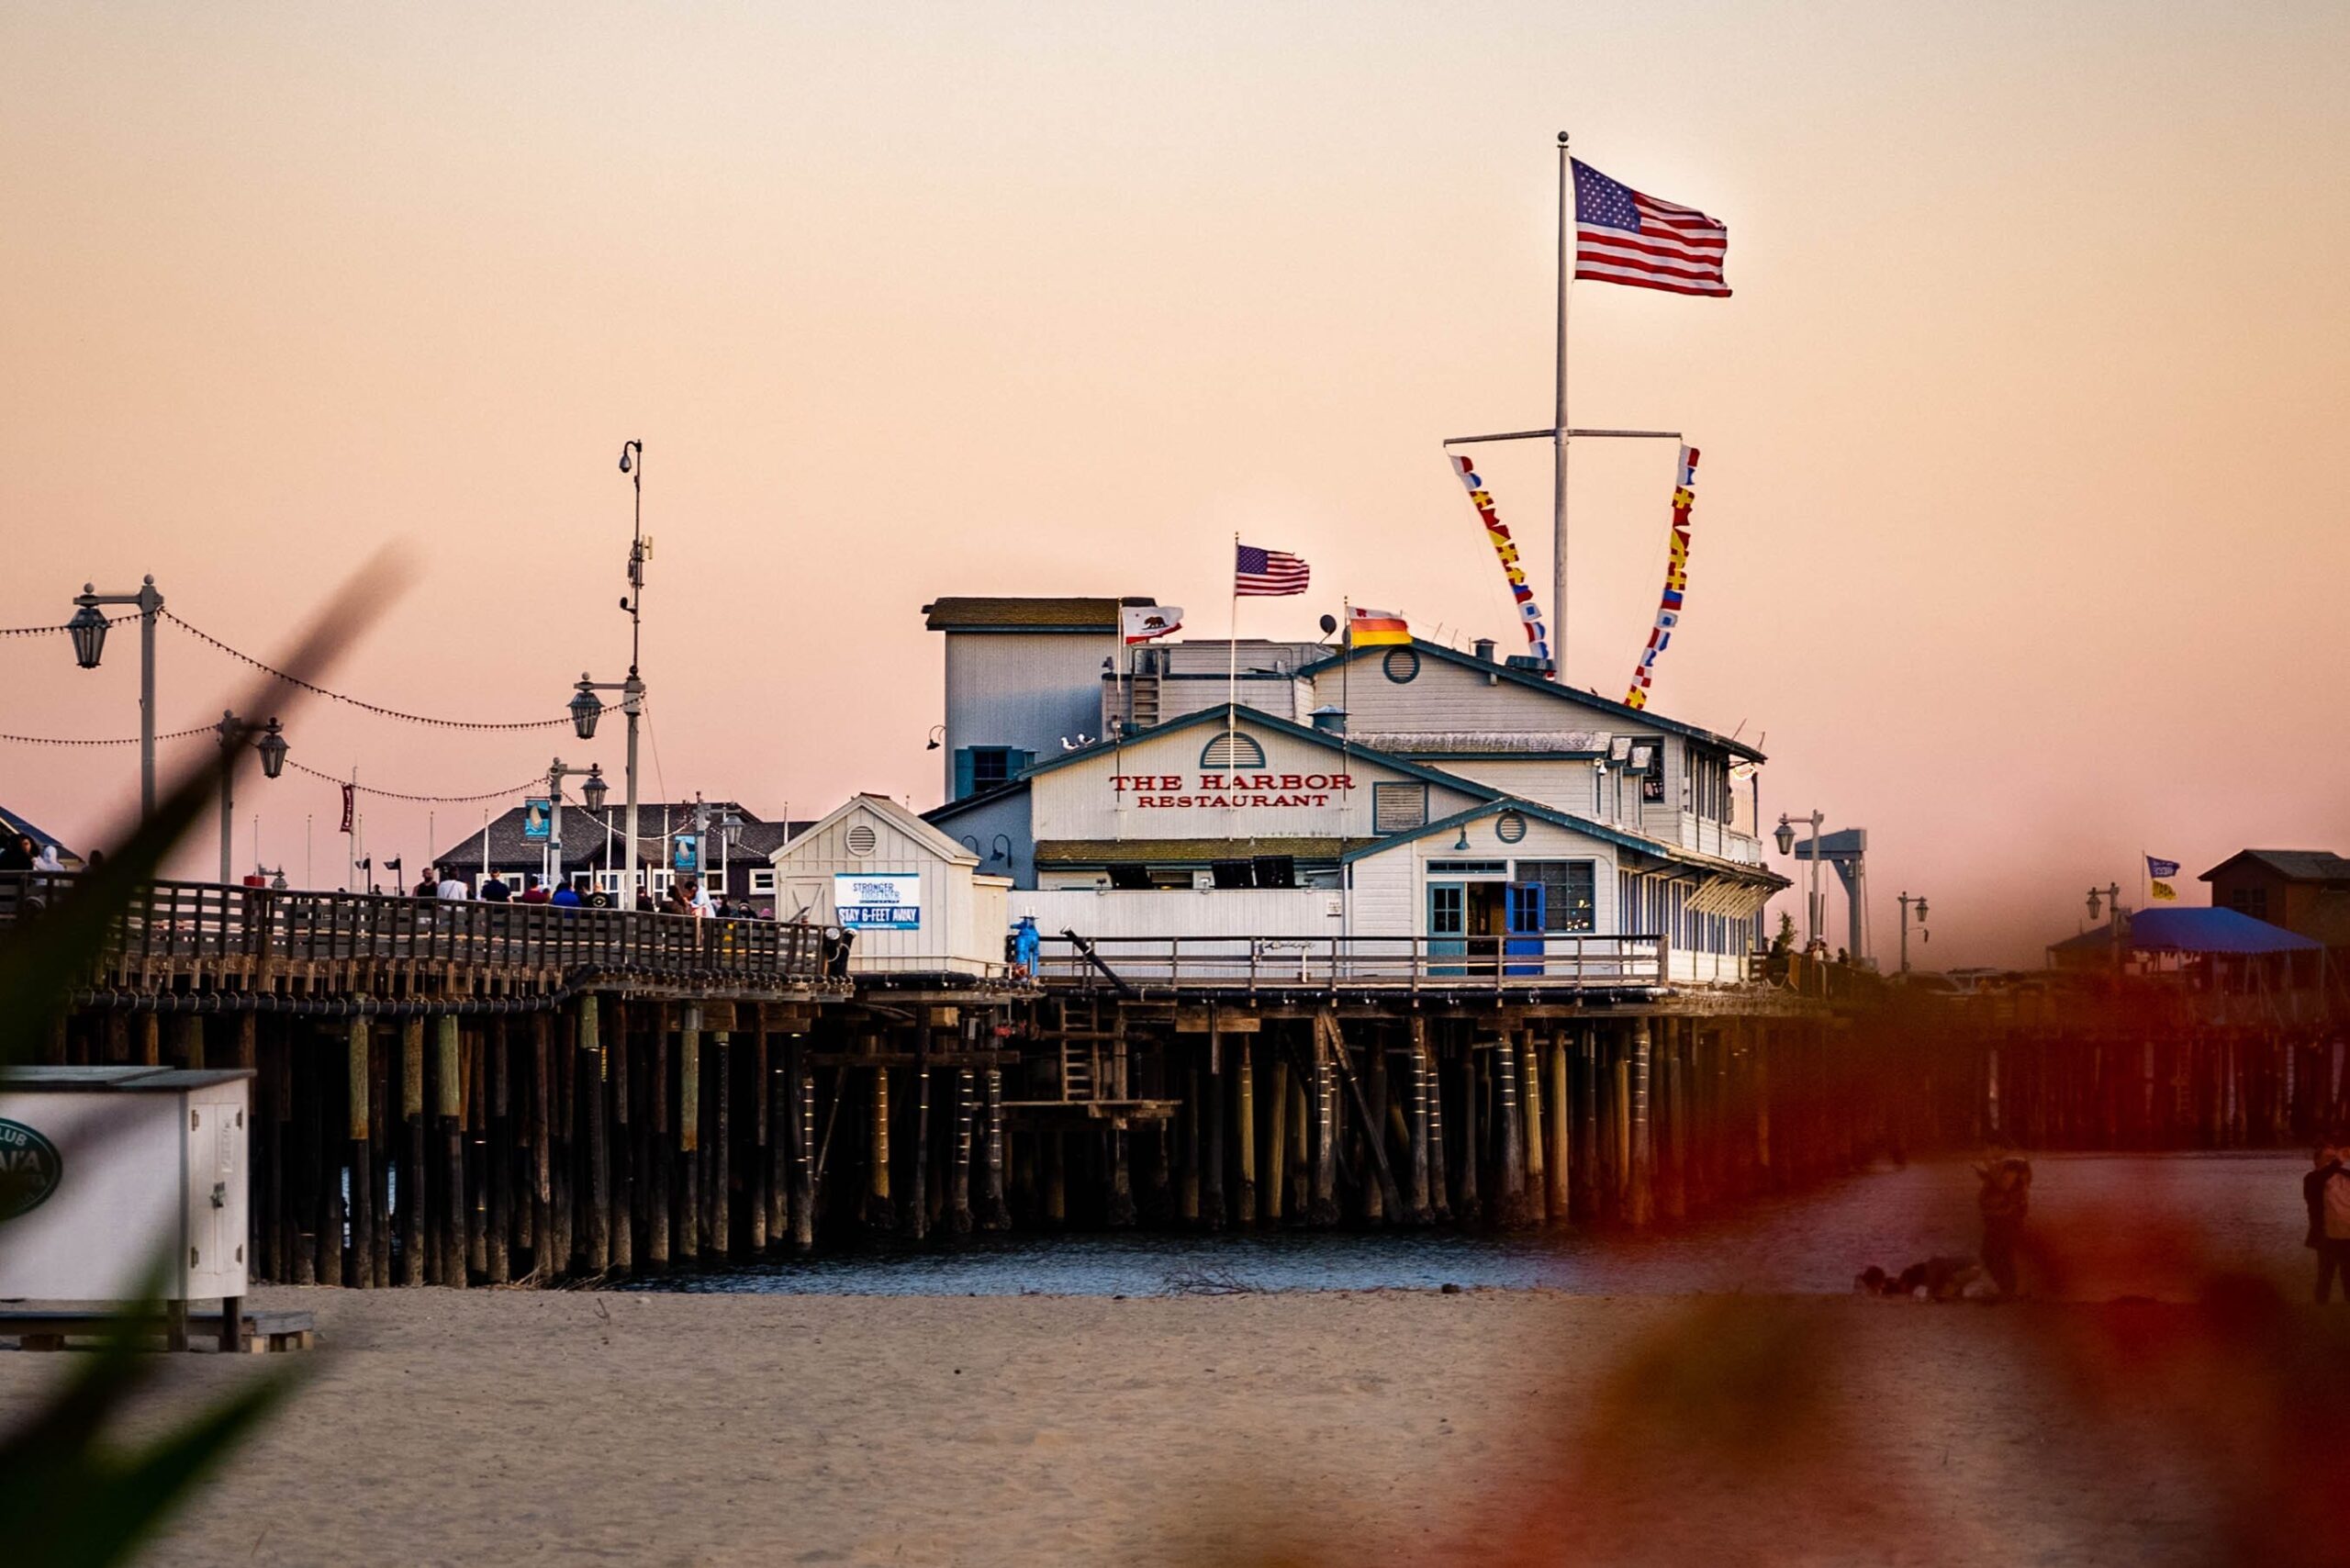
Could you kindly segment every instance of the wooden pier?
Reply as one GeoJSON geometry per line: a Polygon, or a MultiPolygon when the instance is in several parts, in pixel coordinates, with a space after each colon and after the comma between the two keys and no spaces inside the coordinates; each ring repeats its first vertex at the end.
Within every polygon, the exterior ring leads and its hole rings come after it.
{"type": "MultiPolygon", "coordinates": [[[[886,1234],[913,1240],[1005,1228],[1662,1225],[1858,1165],[1885,1142],[1897,1085],[1830,1006],[1779,986],[1674,988],[1654,938],[1543,968],[1505,954],[1426,953],[1363,973],[1358,954],[1240,972],[1205,959],[1156,973],[1133,954],[1048,955],[1039,980],[899,973],[851,977],[825,931],[789,924],[157,883],[127,916],[50,1047],[55,1062],[249,1066],[256,1070],[252,1266],[256,1280],[360,1286],[541,1284],[692,1267],[886,1234]]],[[[9,888],[0,915],[21,918],[70,886],[9,888]]]]}

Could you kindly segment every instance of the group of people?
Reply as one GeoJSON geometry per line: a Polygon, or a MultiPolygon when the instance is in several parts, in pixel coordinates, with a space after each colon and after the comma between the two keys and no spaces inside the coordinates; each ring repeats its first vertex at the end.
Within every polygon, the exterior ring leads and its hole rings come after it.
{"type": "Polygon", "coordinates": [[[39,843],[29,834],[18,833],[0,841],[0,872],[62,872],[65,870],[56,845],[39,843]]]}
{"type": "MultiPolygon", "coordinates": [[[[566,879],[549,886],[546,879],[537,874],[527,874],[519,891],[494,869],[476,892],[450,867],[429,868],[413,891],[416,898],[458,901],[476,899],[484,902],[598,909],[615,908],[615,895],[599,887],[583,891],[566,879]]],[[[714,899],[698,876],[684,874],[676,877],[659,900],[641,889],[634,906],[639,912],[721,918],[761,918],[765,913],[723,896],[714,899]]]]}

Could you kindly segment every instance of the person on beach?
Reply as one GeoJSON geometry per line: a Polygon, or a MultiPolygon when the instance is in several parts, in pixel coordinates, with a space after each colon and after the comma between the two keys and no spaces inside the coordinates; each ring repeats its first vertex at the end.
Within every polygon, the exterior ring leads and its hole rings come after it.
{"type": "Polygon", "coordinates": [[[2003,1141],[1996,1140],[1986,1149],[1986,1159],[1974,1169],[1979,1180],[1978,1204],[1983,1225],[1982,1261],[2003,1297],[2013,1297],[2018,1292],[2016,1251],[2028,1209],[2031,1166],[2003,1141]]]}
{"type": "Polygon", "coordinates": [[[2316,1255],[2315,1303],[2328,1304],[2337,1276],[2344,1276],[2344,1300],[2350,1303],[2350,1168],[2345,1168],[2339,1142],[2329,1141],[2314,1149],[2312,1170],[2303,1178],[2303,1193],[2309,1223],[2305,1243],[2316,1255]]]}

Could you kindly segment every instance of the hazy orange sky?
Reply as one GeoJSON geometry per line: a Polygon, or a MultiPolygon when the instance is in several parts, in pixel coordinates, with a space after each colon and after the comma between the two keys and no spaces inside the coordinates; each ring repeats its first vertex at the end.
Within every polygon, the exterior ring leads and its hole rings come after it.
{"type": "MultiPolygon", "coordinates": [[[[2350,561],[2339,483],[2350,316],[2338,278],[2350,233],[2350,12],[2338,5],[2188,6],[13,6],[0,13],[1,625],[62,621],[74,590],[157,577],[174,610],[259,651],[385,541],[408,541],[422,575],[333,680],[377,702],[487,720],[555,714],[582,666],[616,678],[626,663],[624,437],[647,446],[649,796],[736,796],[763,815],[815,814],[859,788],[936,802],[940,649],[916,611],[937,593],[1154,593],[1221,635],[1232,531],[1312,559],[1315,594],[1246,607],[1244,633],[1301,635],[1344,594],[1460,633],[1516,637],[1501,577],[1437,442],[1549,417],[1556,131],[1606,174],[1729,222],[1730,301],[1578,285],[1572,342],[1577,422],[1680,427],[1703,448],[1687,614],[1657,678],[1662,711],[1766,741],[1763,804],[1871,829],[1879,952],[1890,962],[1896,890],[1932,895],[1935,963],[2024,959],[2076,926],[2086,887],[2136,879],[2142,847],[2202,869],[2242,844],[2350,849],[2339,590],[2350,561]]],[[[1591,443],[1578,453],[1572,674],[1619,693],[1662,580],[1670,449],[1591,443]]],[[[620,733],[474,737],[392,724],[312,703],[288,719],[295,758],[395,790],[461,795],[516,784],[561,754],[619,773],[620,733]]],[[[0,639],[0,730],[87,737],[136,732],[136,644],[127,627],[93,674],[56,639],[0,639]]],[[[0,800],[76,843],[105,839],[135,801],[135,756],[0,745],[0,800]]],[[[301,873],[308,813],[323,885],[343,876],[333,787],[292,777],[242,788],[237,851],[301,873]]],[[[1483,465],[1548,600],[1548,454],[1529,444],[1483,465]]],[[[238,667],[165,630],[159,713],[166,730],[216,718],[238,667]]],[[[424,809],[366,805],[375,854],[425,857],[424,809]]],[[[479,809],[441,809],[445,841],[479,809]]]]}

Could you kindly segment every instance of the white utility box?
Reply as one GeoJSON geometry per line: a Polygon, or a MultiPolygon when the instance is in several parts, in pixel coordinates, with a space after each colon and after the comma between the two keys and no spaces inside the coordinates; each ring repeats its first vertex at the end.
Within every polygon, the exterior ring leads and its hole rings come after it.
{"type": "Polygon", "coordinates": [[[161,1294],[168,1301],[243,1297],[248,1288],[250,1070],[180,1070],[144,1067],[18,1068],[0,1073],[0,1297],[64,1302],[125,1302],[156,1286],[152,1271],[162,1266],[161,1294]]]}

